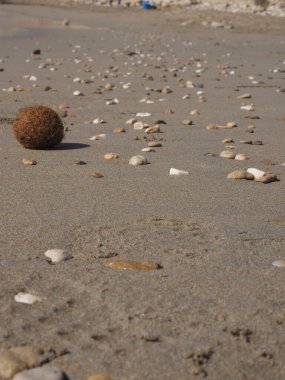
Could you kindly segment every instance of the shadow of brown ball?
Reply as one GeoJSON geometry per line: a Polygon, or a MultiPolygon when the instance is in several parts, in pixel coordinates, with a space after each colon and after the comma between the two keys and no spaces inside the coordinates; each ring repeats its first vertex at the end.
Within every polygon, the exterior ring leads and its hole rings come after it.
{"type": "Polygon", "coordinates": [[[47,107],[41,106],[32,106],[21,109],[16,116],[13,125],[15,135],[18,141],[27,149],[46,149],[51,148],[60,143],[64,136],[64,128],[61,119],[55,111],[47,107]]]}

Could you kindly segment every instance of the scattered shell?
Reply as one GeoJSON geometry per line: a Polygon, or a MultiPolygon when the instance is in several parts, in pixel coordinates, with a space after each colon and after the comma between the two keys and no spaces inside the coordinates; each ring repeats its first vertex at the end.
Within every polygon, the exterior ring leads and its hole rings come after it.
{"type": "Polygon", "coordinates": [[[164,113],[169,115],[174,113],[174,111],[170,108],[166,108],[164,111],[164,113]]]}
{"type": "Polygon", "coordinates": [[[186,125],[192,125],[193,123],[194,122],[190,119],[186,119],[182,120],[182,125],[188,126],[186,125]]]}
{"type": "Polygon", "coordinates": [[[145,147],[147,148],[142,148],[141,151],[144,152],[155,152],[155,150],[154,149],[150,147],[145,147]]]}
{"type": "Polygon", "coordinates": [[[37,161],[33,159],[29,158],[23,158],[22,161],[23,164],[26,165],[37,165],[37,161]]]}
{"type": "Polygon", "coordinates": [[[224,143],[234,143],[234,139],[232,138],[226,138],[221,141],[224,143]]]}
{"type": "Polygon", "coordinates": [[[127,131],[125,129],[121,127],[116,127],[118,128],[114,128],[113,131],[115,133],[123,133],[127,131]]]}
{"type": "Polygon", "coordinates": [[[272,265],[276,267],[284,268],[285,266],[285,260],[276,260],[272,262],[272,265]]]}
{"type": "Polygon", "coordinates": [[[245,93],[245,94],[240,95],[236,98],[241,99],[248,99],[252,97],[253,96],[249,93],[245,93]]]}
{"type": "Polygon", "coordinates": [[[226,128],[230,128],[229,129],[238,127],[238,125],[234,122],[229,122],[226,124],[226,128]]]}
{"type": "Polygon", "coordinates": [[[56,368],[45,366],[41,367],[39,367],[23,371],[18,373],[14,376],[13,380],[39,380],[37,379],[46,380],[63,380],[67,378],[63,372],[56,368]]]}
{"type": "Polygon", "coordinates": [[[200,115],[199,111],[195,109],[196,110],[192,110],[190,113],[191,116],[199,116],[200,115]]]}
{"type": "Polygon", "coordinates": [[[61,111],[62,110],[70,108],[70,106],[68,104],[62,103],[63,104],[59,104],[58,107],[61,111]]]}
{"type": "Polygon", "coordinates": [[[139,112],[135,115],[138,117],[147,117],[151,116],[151,113],[145,112],[139,112]]]}
{"type": "Polygon", "coordinates": [[[273,182],[278,181],[278,179],[276,175],[270,173],[266,173],[262,176],[261,176],[254,180],[257,182],[260,182],[265,184],[273,182]]]}
{"type": "Polygon", "coordinates": [[[92,177],[97,178],[103,178],[104,176],[102,173],[98,172],[93,172],[91,175],[92,177]]]}
{"type": "Polygon", "coordinates": [[[171,168],[169,172],[170,175],[177,175],[175,176],[184,175],[189,175],[189,172],[188,171],[172,168],[171,168]]]}
{"type": "Polygon", "coordinates": [[[74,162],[76,163],[74,164],[79,165],[86,165],[87,164],[86,161],[80,160],[74,162]]]}
{"type": "Polygon", "coordinates": [[[107,160],[111,160],[118,159],[119,157],[119,155],[115,153],[108,153],[104,155],[104,158],[107,160]]]}
{"type": "Polygon", "coordinates": [[[220,157],[230,159],[234,159],[236,155],[234,152],[228,150],[224,150],[226,151],[222,151],[220,154],[220,157]]]}
{"type": "Polygon", "coordinates": [[[113,269],[122,270],[145,271],[149,271],[161,269],[162,267],[160,264],[148,262],[139,262],[131,261],[125,260],[127,261],[119,261],[107,262],[105,265],[113,269]]]}
{"type": "Polygon", "coordinates": [[[242,110],[250,111],[254,111],[254,105],[253,104],[250,104],[242,106],[239,108],[242,110]]]}
{"type": "Polygon", "coordinates": [[[135,155],[137,156],[133,156],[129,161],[129,165],[135,166],[144,165],[149,163],[147,159],[144,157],[140,155],[135,155]]]}
{"type": "Polygon", "coordinates": [[[73,95],[76,96],[84,96],[84,95],[81,91],[77,90],[73,92],[73,95]]]}
{"type": "Polygon", "coordinates": [[[98,134],[100,135],[96,135],[88,139],[93,141],[96,140],[103,140],[107,138],[106,134],[98,134]]]}
{"type": "Polygon", "coordinates": [[[163,145],[159,142],[155,141],[151,141],[148,143],[148,147],[160,147],[163,145]]]}
{"type": "Polygon", "coordinates": [[[16,302],[30,304],[34,304],[38,303],[42,301],[42,298],[38,296],[36,296],[32,294],[21,292],[19,292],[14,298],[16,302]]]}
{"type": "Polygon", "coordinates": [[[132,125],[134,125],[134,129],[136,130],[140,130],[148,127],[148,124],[146,124],[140,121],[136,122],[132,125]]]}
{"type": "Polygon", "coordinates": [[[15,374],[28,368],[32,367],[36,365],[38,361],[38,355],[37,351],[34,347],[28,346],[17,346],[11,348],[7,350],[1,349],[0,358],[0,379],[11,379],[15,374]]]}
{"type": "Polygon", "coordinates": [[[265,172],[255,168],[249,168],[248,167],[247,172],[253,175],[255,180],[256,180],[260,177],[264,176],[265,174],[265,172]]]}
{"type": "Polygon", "coordinates": [[[52,263],[57,263],[68,260],[72,258],[73,257],[64,251],[65,250],[59,249],[51,249],[47,251],[46,250],[45,255],[48,259],[49,258],[52,263]]]}
{"type": "Polygon", "coordinates": [[[158,125],[151,127],[149,127],[144,131],[148,134],[157,133],[160,133],[160,126],[158,125]]]}
{"type": "Polygon", "coordinates": [[[112,99],[110,99],[106,101],[106,105],[114,105],[119,103],[119,100],[116,98],[112,99]]]}
{"type": "Polygon", "coordinates": [[[92,376],[88,377],[88,379],[86,380],[112,380],[111,377],[107,376],[108,375],[93,374],[92,376]]]}
{"type": "Polygon", "coordinates": [[[101,124],[106,123],[106,121],[102,119],[98,118],[97,118],[95,119],[94,119],[92,123],[95,124],[101,124]]]}
{"type": "Polygon", "coordinates": [[[131,125],[137,122],[137,119],[133,118],[132,118],[128,120],[127,120],[125,124],[127,125],[131,125]]]}
{"type": "Polygon", "coordinates": [[[254,180],[254,176],[246,171],[244,170],[237,170],[232,172],[227,175],[227,179],[241,179],[254,180]]]}
{"type": "Polygon", "coordinates": [[[235,160],[242,160],[240,161],[244,160],[248,160],[249,158],[249,156],[248,155],[243,153],[240,153],[235,156],[235,160]]]}

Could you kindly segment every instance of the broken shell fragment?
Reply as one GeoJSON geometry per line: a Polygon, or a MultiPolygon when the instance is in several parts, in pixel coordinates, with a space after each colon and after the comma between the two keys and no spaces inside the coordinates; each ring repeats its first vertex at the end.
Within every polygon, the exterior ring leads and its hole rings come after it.
{"type": "Polygon", "coordinates": [[[188,171],[172,168],[171,168],[169,172],[170,175],[177,175],[175,176],[184,175],[189,175],[189,172],[188,171]]]}
{"type": "Polygon", "coordinates": [[[140,121],[138,122],[136,122],[132,125],[134,125],[134,129],[137,130],[142,130],[140,129],[148,128],[149,126],[149,125],[144,123],[140,121]]]}
{"type": "Polygon", "coordinates": [[[155,141],[151,141],[148,143],[148,147],[160,147],[163,145],[159,142],[155,141]]]}
{"type": "Polygon", "coordinates": [[[145,112],[139,112],[135,115],[138,117],[147,117],[151,116],[151,113],[145,112]]]}
{"type": "Polygon", "coordinates": [[[64,251],[65,250],[59,249],[51,249],[45,252],[45,256],[53,263],[57,263],[68,260],[72,258],[73,257],[64,251]]]}
{"type": "Polygon", "coordinates": [[[220,157],[230,159],[234,159],[236,155],[235,153],[229,150],[224,150],[226,151],[222,151],[220,154],[220,157]]]}
{"type": "Polygon", "coordinates": [[[122,133],[126,132],[125,128],[119,127],[115,128],[113,130],[114,133],[122,133]]]}
{"type": "Polygon", "coordinates": [[[232,138],[226,138],[222,140],[222,143],[228,144],[229,143],[234,143],[234,139],[232,138]]]}
{"type": "Polygon", "coordinates": [[[37,161],[30,158],[23,158],[22,161],[23,164],[26,165],[31,165],[29,166],[33,165],[37,165],[37,161]]]}
{"type": "Polygon", "coordinates": [[[34,304],[38,303],[42,301],[42,298],[38,296],[32,294],[21,292],[19,292],[14,298],[16,302],[30,304],[34,304]]]}
{"type": "Polygon", "coordinates": [[[103,140],[107,138],[106,134],[98,134],[100,135],[96,135],[88,139],[93,141],[96,140],[103,140]]]}
{"type": "Polygon", "coordinates": [[[155,149],[154,149],[150,147],[145,147],[147,148],[142,148],[141,151],[144,152],[155,152],[155,149]]]}
{"type": "Polygon", "coordinates": [[[103,178],[104,176],[102,173],[98,172],[93,172],[91,175],[92,177],[97,178],[103,178]]]}
{"type": "Polygon", "coordinates": [[[186,125],[192,125],[193,123],[194,122],[190,119],[186,119],[182,120],[182,125],[188,126],[186,125]]]}
{"type": "Polygon", "coordinates": [[[148,134],[157,133],[160,133],[160,129],[159,125],[155,125],[157,126],[149,127],[144,131],[148,134]]]}
{"type": "Polygon", "coordinates": [[[246,171],[244,170],[237,170],[232,172],[227,175],[227,179],[239,179],[254,180],[254,176],[246,171]]]}
{"type": "Polygon", "coordinates": [[[137,156],[133,156],[129,161],[129,165],[135,166],[144,165],[149,163],[147,159],[144,157],[140,155],[135,155],[137,156]]]}
{"type": "Polygon", "coordinates": [[[270,173],[266,173],[262,176],[261,176],[254,180],[257,182],[260,182],[265,184],[273,182],[278,181],[278,179],[276,175],[270,173]]]}
{"type": "Polygon", "coordinates": [[[107,160],[111,160],[118,159],[119,157],[119,155],[115,153],[108,153],[104,155],[104,158],[107,160]]]}
{"type": "Polygon", "coordinates": [[[255,168],[249,168],[248,167],[247,172],[253,175],[255,180],[264,175],[265,175],[265,172],[255,168]]]}
{"type": "Polygon", "coordinates": [[[161,269],[162,267],[161,265],[157,263],[147,262],[140,262],[125,260],[127,261],[115,261],[106,263],[105,265],[112,269],[123,270],[144,271],[149,271],[161,269]]]}
{"type": "Polygon", "coordinates": [[[285,260],[276,260],[272,262],[272,265],[276,267],[284,268],[285,266],[285,260]]]}

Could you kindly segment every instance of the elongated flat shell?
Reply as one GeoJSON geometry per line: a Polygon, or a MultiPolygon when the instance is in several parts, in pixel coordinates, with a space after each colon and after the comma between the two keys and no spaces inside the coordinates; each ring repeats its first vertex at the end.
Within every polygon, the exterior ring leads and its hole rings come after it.
{"type": "Polygon", "coordinates": [[[17,375],[12,379],[15,380],[63,380],[66,378],[63,372],[62,372],[56,368],[48,367],[49,366],[44,366],[42,367],[35,368],[28,370],[27,370],[17,373],[17,375]]]}
{"type": "Polygon", "coordinates": [[[95,374],[91,376],[86,380],[112,380],[111,377],[110,377],[106,375],[95,374]]]}
{"type": "Polygon", "coordinates": [[[145,112],[139,112],[135,115],[138,117],[147,117],[151,116],[151,113],[145,112]]]}
{"type": "Polygon", "coordinates": [[[236,98],[241,99],[248,99],[252,97],[253,96],[249,93],[245,93],[245,94],[240,95],[236,98]]]}
{"type": "Polygon", "coordinates": [[[222,151],[220,154],[220,157],[230,159],[234,159],[236,155],[234,152],[228,150],[224,150],[226,151],[222,151]]]}
{"type": "Polygon", "coordinates": [[[131,261],[125,260],[127,261],[115,261],[106,263],[105,265],[113,269],[122,270],[145,271],[149,271],[161,269],[163,267],[159,264],[150,262],[141,262],[131,261]]]}
{"type": "Polygon", "coordinates": [[[128,120],[127,120],[125,124],[128,125],[132,125],[137,122],[137,119],[133,118],[132,118],[128,120]]]}
{"type": "Polygon", "coordinates": [[[36,296],[32,294],[21,292],[19,292],[14,298],[16,302],[30,304],[34,304],[38,303],[42,301],[42,298],[38,296],[36,296]]]}
{"type": "Polygon", "coordinates": [[[189,175],[189,172],[188,171],[172,168],[171,168],[169,172],[170,175],[174,175],[178,176],[183,175],[189,175]]]}
{"type": "Polygon", "coordinates": [[[119,155],[115,153],[108,153],[104,155],[104,158],[107,160],[111,160],[118,159],[119,157],[119,155]]]}
{"type": "Polygon", "coordinates": [[[147,159],[144,157],[140,155],[138,155],[131,157],[131,159],[129,161],[129,165],[135,166],[144,165],[149,163],[147,159]]]}
{"type": "Polygon", "coordinates": [[[248,167],[247,172],[253,175],[255,180],[256,180],[260,177],[262,177],[265,173],[265,172],[255,168],[249,168],[248,167]]]}
{"type": "Polygon", "coordinates": [[[103,140],[107,138],[106,134],[98,134],[100,135],[96,135],[88,139],[92,141],[97,140],[103,140]]]}
{"type": "Polygon", "coordinates": [[[272,265],[276,267],[284,268],[285,266],[285,260],[276,260],[272,262],[272,265]]]}
{"type": "Polygon", "coordinates": [[[237,170],[232,172],[227,175],[227,179],[239,179],[254,180],[254,176],[246,171],[244,170],[237,170]]]}
{"type": "Polygon", "coordinates": [[[232,138],[226,138],[221,141],[226,144],[230,143],[234,143],[234,139],[232,138]]]}
{"type": "Polygon", "coordinates": [[[115,128],[113,130],[114,133],[122,133],[126,132],[125,128],[119,127],[115,128]]]}
{"type": "Polygon", "coordinates": [[[141,151],[144,152],[155,152],[155,149],[154,149],[150,147],[145,147],[147,148],[142,148],[141,151]]]}
{"type": "Polygon", "coordinates": [[[103,178],[104,176],[102,173],[98,172],[93,172],[91,175],[92,177],[97,178],[103,178]]]}
{"type": "Polygon", "coordinates": [[[26,165],[32,166],[33,165],[37,165],[37,161],[33,159],[29,158],[23,158],[22,161],[23,164],[26,165]]]}
{"type": "Polygon", "coordinates": [[[148,143],[148,147],[160,147],[163,145],[159,142],[155,141],[151,141],[148,143]]]}
{"type": "Polygon", "coordinates": [[[45,256],[53,263],[57,263],[68,260],[72,258],[72,256],[68,254],[68,253],[61,249],[51,249],[45,252],[45,256]]]}

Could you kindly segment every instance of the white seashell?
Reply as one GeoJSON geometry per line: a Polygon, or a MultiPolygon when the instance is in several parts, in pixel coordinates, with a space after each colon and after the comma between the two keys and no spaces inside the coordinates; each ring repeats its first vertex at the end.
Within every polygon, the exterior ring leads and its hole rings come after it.
{"type": "Polygon", "coordinates": [[[182,99],[185,100],[190,98],[190,96],[191,95],[187,94],[183,96],[182,99]]]}
{"type": "Polygon", "coordinates": [[[150,127],[147,125],[149,124],[146,124],[140,121],[136,122],[132,125],[134,125],[134,128],[135,130],[139,130],[150,127]]]}
{"type": "Polygon", "coordinates": [[[285,267],[285,260],[276,260],[272,262],[272,265],[276,267],[285,267]]]}
{"type": "Polygon", "coordinates": [[[147,117],[151,116],[151,113],[145,112],[139,112],[135,115],[138,117],[147,117]]]}
{"type": "Polygon", "coordinates": [[[245,105],[240,107],[241,110],[252,111],[254,111],[254,107],[253,104],[248,104],[250,105],[245,105]]]}
{"type": "Polygon", "coordinates": [[[51,249],[45,252],[45,256],[50,259],[52,263],[59,263],[59,262],[68,260],[72,258],[72,256],[66,253],[64,250],[60,249],[51,249]]]}
{"type": "Polygon", "coordinates": [[[29,80],[32,81],[37,81],[37,77],[35,76],[30,76],[29,80]]]}
{"type": "Polygon", "coordinates": [[[138,155],[131,157],[131,159],[129,161],[129,165],[135,166],[144,165],[149,163],[147,159],[144,157],[140,155],[138,155]]]}
{"type": "Polygon", "coordinates": [[[145,133],[149,134],[156,133],[160,133],[160,126],[158,125],[156,125],[152,127],[148,127],[145,131],[145,133]]]}
{"type": "Polygon", "coordinates": [[[240,161],[244,160],[248,160],[249,158],[249,156],[248,155],[243,153],[240,153],[235,156],[235,160],[242,160],[240,161]]]}
{"type": "Polygon", "coordinates": [[[105,120],[99,118],[95,118],[97,119],[94,119],[92,123],[95,124],[101,124],[106,123],[105,120]]]}
{"type": "Polygon", "coordinates": [[[96,135],[88,139],[92,141],[97,140],[103,140],[107,138],[106,134],[98,134],[100,135],[96,135]]]}
{"type": "Polygon", "coordinates": [[[171,168],[169,172],[170,175],[189,175],[189,172],[188,171],[172,168],[171,168]]]}
{"type": "Polygon", "coordinates": [[[133,118],[132,118],[128,120],[127,120],[125,124],[128,125],[132,125],[137,122],[137,119],[133,118]]]}
{"type": "Polygon", "coordinates": [[[33,304],[38,303],[42,301],[42,299],[41,297],[30,294],[29,293],[19,292],[14,298],[16,302],[29,304],[33,304]]]}
{"type": "Polygon", "coordinates": [[[85,95],[81,92],[77,90],[73,92],[73,95],[76,96],[81,96],[85,95]]]}
{"type": "Polygon", "coordinates": [[[255,180],[263,176],[264,174],[265,176],[265,172],[255,168],[249,168],[248,167],[247,172],[253,175],[255,180]]]}
{"type": "Polygon", "coordinates": [[[155,149],[154,149],[150,147],[147,147],[140,150],[143,152],[155,152],[155,149]]]}
{"type": "Polygon", "coordinates": [[[77,77],[73,79],[73,82],[76,83],[80,82],[82,80],[78,77],[77,77]]]}
{"type": "Polygon", "coordinates": [[[112,99],[106,101],[106,105],[114,105],[119,103],[119,100],[116,98],[112,99]]]}

